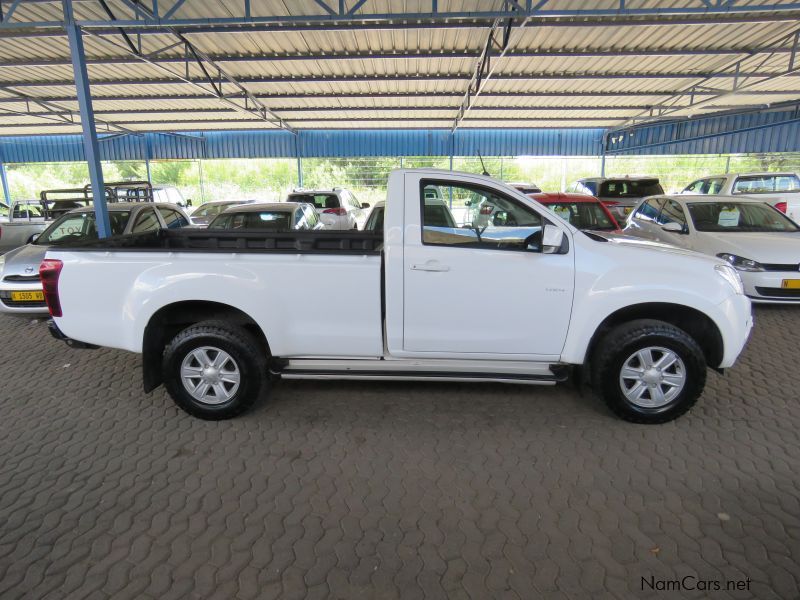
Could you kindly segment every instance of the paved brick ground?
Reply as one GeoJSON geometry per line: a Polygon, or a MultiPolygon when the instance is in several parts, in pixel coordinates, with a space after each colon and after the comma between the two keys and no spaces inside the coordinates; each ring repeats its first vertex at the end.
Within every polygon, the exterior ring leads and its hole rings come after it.
{"type": "MultiPolygon", "coordinates": [[[[674,597],[673,593],[642,591],[641,578],[670,579],[688,575],[707,580],[751,579],[750,589],[732,597],[797,598],[800,579],[800,409],[796,384],[800,309],[759,308],[755,334],[741,363],[724,377],[710,373],[710,386],[697,408],[676,423],[652,427],[628,425],[613,418],[597,400],[570,387],[547,388],[441,384],[281,383],[270,402],[232,422],[206,423],[179,412],[163,392],[142,395],[137,356],[115,351],[73,351],[49,338],[43,325],[0,317],[0,323],[0,598],[401,598],[674,597]]],[[[731,595],[724,591],[687,596],[721,598],[731,595]]]]}

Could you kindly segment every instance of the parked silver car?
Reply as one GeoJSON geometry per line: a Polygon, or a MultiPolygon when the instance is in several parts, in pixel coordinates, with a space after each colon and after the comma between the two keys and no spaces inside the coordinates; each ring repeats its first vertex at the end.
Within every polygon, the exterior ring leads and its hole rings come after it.
{"type": "Polygon", "coordinates": [[[626,177],[593,177],[581,179],[568,186],[566,191],[570,193],[577,193],[595,196],[607,207],[622,227],[629,215],[643,198],[664,193],[657,177],[638,176],[626,177]]]}
{"type": "Polygon", "coordinates": [[[206,227],[215,217],[228,208],[245,204],[250,204],[257,201],[252,200],[223,200],[206,202],[198,207],[191,213],[190,217],[193,225],[200,227],[206,227]]]}
{"type": "Polygon", "coordinates": [[[281,202],[277,203],[259,203],[230,207],[220,214],[209,224],[208,229],[245,230],[251,230],[266,229],[274,231],[307,230],[317,230],[325,228],[313,206],[307,203],[291,202],[281,202]]]}
{"type": "MultiPolygon", "coordinates": [[[[0,257],[0,312],[4,313],[31,316],[46,316],[48,312],[39,276],[39,266],[49,248],[63,242],[97,238],[97,230],[93,208],[88,207],[71,211],[50,224],[33,242],[17,248],[0,257]]],[[[165,228],[172,229],[188,226],[190,220],[180,206],[168,203],[114,203],[108,205],[112,235],[144,232],[165,228]]]]}

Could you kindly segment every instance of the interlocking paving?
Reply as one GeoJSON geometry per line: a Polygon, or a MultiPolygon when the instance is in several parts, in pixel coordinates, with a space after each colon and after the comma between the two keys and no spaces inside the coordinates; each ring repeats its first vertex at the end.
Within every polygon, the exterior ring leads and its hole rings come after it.
{"type": "Polygon", "coordinates": [[[688,591],[687,598],[800,598],[800,410],[797,387],[800,307],[758,307],[754,334],[739,364],[723,376],[709,373],[709,387],[697,407],[679,421],[660,426],[638,426],[616,420],[596,398],[569,385],[554,388],[476,384],[280,382],[269,400],[238,420],[213,423],[194,419],[176,409],[163,391],[142,394],[138,356],[119,351],[75,351],[50,338],[43,324],[0,316],[0,598],[343,598],[499,598],[676,597],[676,592],[643,590],[642,577],[656,584],[691,576],[685,583],[750,579],[749,591],[688,591]]]}

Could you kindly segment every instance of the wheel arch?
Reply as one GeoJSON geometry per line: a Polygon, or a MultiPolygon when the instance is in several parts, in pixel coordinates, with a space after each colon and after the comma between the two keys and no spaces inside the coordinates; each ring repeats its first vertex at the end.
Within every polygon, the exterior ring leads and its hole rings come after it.
{"type": "Polygon", "coordinates": [[[653,319],[663,321],[681,329],[694,338],[703,351],[707,364],[715,369],[722,361],[724,354],[724,343],[721,330],[711,317],[699,310],[688,306],[674,303],[648,302],[623,307],[611,313],[599,324],[591,338],[587,347],[585,357],[587,361],[591,361],[598,344],[608,332],[618,325],[637,319],[653,319]]]}
{"type": "Polygon", "coordinates": [[[222,320],[242,327],[252,334],[262,344],[268,356],[271,355],[269,344],[265,333],[255,320],[242,310],[227,304],[213,301],[196,301],[179,301],[163,306],[151,316],[144,329],[142,349],[143,385],[145,393],[155,390],[162,383],[161,362],[164,349],[168,342],[179,332],[196,323],[207,320],[222,320]]]}

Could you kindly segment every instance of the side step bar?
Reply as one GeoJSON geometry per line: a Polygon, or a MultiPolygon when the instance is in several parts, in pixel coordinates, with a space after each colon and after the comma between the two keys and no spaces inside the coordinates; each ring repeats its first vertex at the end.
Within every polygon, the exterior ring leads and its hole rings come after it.
{"type": "Polygon", "coordinates": [[[287,379],[364,380],[386,380],[498,382],[537,385],[553,385],[568,378],[571,370],[567,365],[508,361],[499,361],[487,371],[487,361],[434,360],[390,360],[368,359],[336,360],[314,359],[274,360],[271,371],[287,379]]]}

